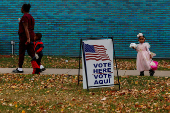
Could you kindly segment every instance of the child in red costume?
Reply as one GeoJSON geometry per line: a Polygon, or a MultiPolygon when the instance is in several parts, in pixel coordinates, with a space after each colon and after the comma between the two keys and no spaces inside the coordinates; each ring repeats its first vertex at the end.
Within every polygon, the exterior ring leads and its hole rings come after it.
{"type": "Polygon", "coordinates": [[[41,40],[42,34],[40,33],[36,33],[34,38],[34,42],[31,42],[31,44],[34,44],[35,56],[36,57],[33,57],[31,62],[32,64],[33,69],[33,73],[31,74],[40,74],[41,70],[40,71],[41,60],[43,56],[43,52],[42,51],[44,47],[43,42],[41,40]]]}

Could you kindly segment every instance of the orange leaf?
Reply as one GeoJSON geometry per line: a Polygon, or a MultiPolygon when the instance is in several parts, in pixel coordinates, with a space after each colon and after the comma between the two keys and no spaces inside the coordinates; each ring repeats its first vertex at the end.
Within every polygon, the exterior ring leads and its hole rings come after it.
{"type": "Polygon", "coordinates": [[[22,113],[25,113],[24,109],[23,111],[22,109],[22,113]]]}

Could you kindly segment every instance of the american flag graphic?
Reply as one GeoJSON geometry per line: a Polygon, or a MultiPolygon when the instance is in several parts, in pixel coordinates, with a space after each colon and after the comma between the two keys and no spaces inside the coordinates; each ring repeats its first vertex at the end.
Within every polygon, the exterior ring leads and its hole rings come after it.
{"type": "Polygon", "coordinates": [[[108,55],[107,53],[106,55],[106,51],[107,49],[102,45],[93,45],[85,44],[84,42],[84,48],[85,56],[87,61],[90,60],[94,60],[99,61],[100,60],[104,61],[109,60],[111,61],[108,55]]]}

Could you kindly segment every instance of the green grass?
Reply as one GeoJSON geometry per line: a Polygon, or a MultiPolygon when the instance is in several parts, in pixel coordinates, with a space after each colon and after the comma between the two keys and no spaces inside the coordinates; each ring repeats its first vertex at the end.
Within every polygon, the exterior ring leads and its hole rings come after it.
{"type": "MultiPolygon", "coordinates": [[[[50,75],[12,74],[0,74],[0,113],[4,113],[8,112],[12,113],[18,112],[22,113],[45,112],[65,112],[63,113],[70,112],[118,112],[116,113],[125,112],[142,112],[149,113],[147,112],[163,113],[167,113],[170,109],[170,98],[169,100],[170,91],[169,87],[170,83],[170,77],[155,77],[145,76],[141,77],[137,76],[120,76],[120,83],[121,87],[119,91],[117,86],[106,88],[89,89],[89,93],[87,90],[84,90],[81,81],[79,87],[77,84],[77,76],[75,75],[70,76],[65,74],[59,75],[50,75]]],[[[54,56],[44,56],[42,60],[42,64],[47,68],[61,68],[76,69],[79,67],[79,58],[64,57],[54,56]],[[65,61],[68,60],[68,62],[65,61]]],[[[0,57],[0,68],[14,68],[18,67],[18,56],[2,55],[0,57]]],[[[117,59],[118,69],[121,70],[127,69],[128,70],[136,70],[136,59],[117,59]]],[[[170,60],[160,59],[153,59],[159,63],[158,70],[170,70],[166,66],[170,64],[170,60]]],[[[31,63],[31,59],[29,56],[25,56],[23,68],[32,68],[31,63]]],[[[115,84],[117,83],[117,79],[115,76],[115,84]]]]}
{"type": "MultiPolygon", "coordinates": [[[[46,67],[44,68],[56,68],[73,69],[78,69],[79,67],[79,58],[68,57],[60,56],[43,56],[42,60],[42,64],[46,67]],[[69,62],[66,62],[67,61],[69,62]]],[[[0,68],[14,68],[18,67],[18,56],[14,56],[6,55],[4,56],[0,56],[0,68]]],[[[116,62],[117,60],[118,69],[121,70],[136,70],[136,59],[117,59],[116,62]]],[[[168,65],[170,65],[170,60],[164,59],[154,59],[152,60],[158,61],[158,70],[166,70],[170,70],[170,69],[168,69],[168,65]]],[[[31,63],[31,58],[29,56],[25,56],[24,65],[23,63],[23,68],[32,68],[31,63]]],[[[82,69],[82,62],[80,59],[80,66],[82,69]]],[[[114,63],[115,65],[115,62],[114,63]]]]}
{"type": "MultiPolygon", "coordinates": [[[[154,77],[146,76],[142,77],[138,76],[120,76],[120,83],[121,87],[119,91],[117,86],[105,88],[90,89],[88,93],[88,91],[82,88],[82,81],[78,87],[77,82],[77,76],[75,75],[71,76],[62,74],[63,75],[34,75],[24,74],[26,75],[18,74],[0,74],[0,113],[9,112],[24,112],[28,113],[39,112],[50,112],[48,113],[57,112],[109,112],[140,112],[151,113],[149,112],[162,113],[167,113],[170,109],[170,102],[169,98],[170,92],[169,86],[170,82],[170,77],[154,77]]],[[[117,79],[115,76],[115,83],[117,83],[117,79]]]]}
{"type": "MultiPolygon", "coordinates": [[[[55,57],[57,56],[43,56],[42,61],[41,63],[47,68],[63,68],[78,69],[79,65],[79,58],[74,58],[59,56],[55,57]],[[65,61],[68,60],[68,62],[65,61]]],[[[13,68],[18,67],[18,56],[14,56],[6,55],[5,56],[1,56],[0,59],[0,67],[3,68],[13,68]]],[[[25,56],[24,61],[23,68],[32,68],[31,63],[31,58],[29,56],[25,56]]]]}

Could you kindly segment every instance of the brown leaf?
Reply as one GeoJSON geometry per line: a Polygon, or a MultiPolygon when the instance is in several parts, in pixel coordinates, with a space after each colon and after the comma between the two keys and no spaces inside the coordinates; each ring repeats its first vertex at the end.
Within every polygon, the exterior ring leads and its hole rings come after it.
{"type": "Polygon", "coordinates": [[[170,105],[164,108],[167,110],[170,110],[170,105]]]}

